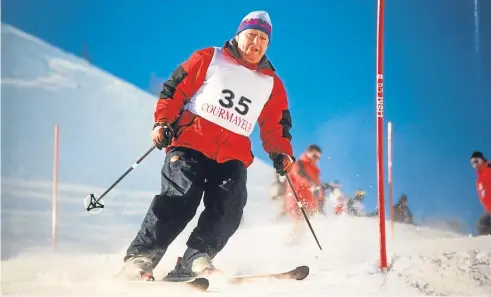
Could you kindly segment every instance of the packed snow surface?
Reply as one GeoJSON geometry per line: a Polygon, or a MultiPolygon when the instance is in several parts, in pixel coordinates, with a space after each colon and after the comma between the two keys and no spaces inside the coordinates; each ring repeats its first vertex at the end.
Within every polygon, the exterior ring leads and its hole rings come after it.
{"type": "MultiPolygon", "coordinates": [[[[336,218],[318,218],[312,221],[323,245],[323,252],[319,251],[313,239],[307,234],[299,245],[288,245],[290,227],[288,223],[244,228],[237,233],[226,248],[216,259],[215,264],[229,273],[249,274],[281,271],[305,264],[311,267],[311,275],[303,281],[264,281],[237,286],[227,286],[222,279],[211,279],[210,294],[228,296],[240,295],[285,296],[338,294],[355,295],[489,295],[491,291],[491,237],[469,238],[406,226],[397,226],[397,238],[389,241],[389,261],[391,268],[387,274],[381,273],[376,265],[378,256],[377,221],[368,219],[336,218]]],[[[123,253],[107,254],[69,252],[58,254],[34,251],[2,262],[2,292],[17,295],[21,294],[40,295],[132,295],[159,296],[165,292],[196,294],[178,287],[161,284],[142,284],[126,283],[112,276],[120,270],[123,253]]],[[[183,252],[186,232],[174,243],[155,273],[157,277],[162,277],[172,267],[177,256],[183,252]]]]}
{"type": "MultiPolygon", "coordinates": [[[[202,294],[188,291],[181,287],[158,283],[127,283],[114,277],[121,267],[125,249],[135,234],[148,205],[159,188],[159,172],[163,158],[162,153],[153,153],[105,199],[106,209],[98,214],[88,214],[83,207],[83,199],[90,193],[99,194],[150,147],[149,132],[155,100],[153,96],[87,63],[11,26],[2,24],[2,177],[2,295],[108,296],[189,296],[202,294]],[[53,124],[60,124],[60,173],[57,253],[50,250],[52,154],[53,124]]],[[[434,229],[396,224],[392,237],[390,222],[386,223],[390,270],[384,274],[376,267],[379,260],[378,219],[328,216],[313,218],[312,223],[323,247],[321,252],[306,227],[303,239],[294,245],[291,241],[292,222],[275,220],[277,205],[268,198],[273,173],[268,163],[257,159],[249,170],[248,190],[249,199],[243,224],[214,262],[216,266],[231,274],[263,273],[288,270],[300,265],[310,265],[311,275],[303,281],[263,281],[237,286],[226,285],[221,278],[212,278],[209,295],[218,296],[397,295],[491,295],[491,237],[469,237],[434,229]]],[[[186,238],[196,223],[196,218],[171,246],[156,271],[156,278],[164,276],[184,250],[186,238]]]]}

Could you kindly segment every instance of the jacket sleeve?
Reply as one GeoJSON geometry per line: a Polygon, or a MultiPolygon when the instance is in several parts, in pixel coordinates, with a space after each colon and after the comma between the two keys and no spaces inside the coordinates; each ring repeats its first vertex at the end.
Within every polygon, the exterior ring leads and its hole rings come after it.
{"type": "Polygon", "coordinates": [[[163,84],[163,88],[160,94],[160,98],[157,102],[154,114],[154,122],[160,122],[173,123],[176,121],[184,107],[185,103],[198,91],[205,79],[207,70],[213,57],[214,49],[211,47],[194,52],[189,58],[175,69],[169,79],[163,84]]]}
{"type": "Polygon", "coordinates": [[[271,156],[280,153],[285,153],[293,157],[293,151],[291,143],[292,136],[291,136],[290,131],[292,124],[290,112],[288,106],[287,96],[282,81],[275,74],[273,89],[270,98],[264,107],[258,119],[258,124],[260,128],[260,135],[264,150],[271,156]]]}

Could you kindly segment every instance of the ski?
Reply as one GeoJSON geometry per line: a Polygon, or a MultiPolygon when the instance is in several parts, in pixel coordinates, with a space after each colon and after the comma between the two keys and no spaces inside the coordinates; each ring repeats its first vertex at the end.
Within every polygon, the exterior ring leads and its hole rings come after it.
{"type": "Polygon", "coordinates": [[[191,288],[191,289],[201,291],[206,291],[209,287],[209,281],[207,278],[199,277],[201,278],[190,279],[192,280],[180,281],[174,281],[162,279],[160,280],[146,281],[142,280],[140,281],[131,281],[131,283],[136,283],[150,285],[156,285],[165,283],[179,286],[179,285],[191,288]]]}
{"type": "Polygon", "coordinates": [[[206,278],[200,277],[187,281],[176,281],[164,280],[160,280],[160,282],[169,283],[173,283],[186,285],[194,289],[196,289],[200,291],[206,291],[209,287],[209,280],[206,278]]]}
{"type": "Polygon", "coordinates": [[[229,283],[234,284],[241,284],[245,282],[256,280],[266,279],[287,280],[302,280],[306,278],[309,274],[309,266],[299,266],[292,270],[284,272],[277,273],[248,275],[234,276],[229,279],[229,283]]]}
{"type": "MultiPolygon", "coordinates": [[[[298,266],[292,270],[283,272],[264,274],[259,274],[241,275],[233,276],[228,279],[228,283],[234,285],[238,285],[257,280],[271,279],[282,280],[304,280],[309,274],[309,266],[298,266]]],[[[165,283],[187,286],[191,288],[202,292],[207,291],[210,285],[208,278],[204,277],[200,277],[190,280],[177,281],[163,279],[159,280],[147,281],[137,281],[137,283],[144,284],[156,284],[154,285],[165,283]]]]}

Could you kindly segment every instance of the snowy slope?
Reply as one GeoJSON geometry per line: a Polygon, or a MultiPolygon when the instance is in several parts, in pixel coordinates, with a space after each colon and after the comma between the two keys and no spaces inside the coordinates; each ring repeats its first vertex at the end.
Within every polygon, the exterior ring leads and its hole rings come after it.
{"type": "MultiPolygon", "coordinates": [[[[301,295],[318,296],[329,294],[356,295],[386,295],[409,296],[434,295],[485,296],[491,294],[491,238],[463,238],[426,230],[399,230],[397,241],[390,242],[389,251],[393,266],[386,276],[374,269],[377,258],[377,225],[375,220],[333,219],[317,219],[313,223],[324,246],[324,252],[318,252],[312,239],[307,236],[299,246],[285,246],[290,226],[273,226],[240,230],[216,261],[216,265],[233,273],[269,272],[290,268],[300,264],[311,265],[311,276],[302,282],[267,283],[263,282],[235,287],[226,287],[220,279],[212,280],[211,294],[219,296],[297,296],[301,295]]],[[[70,296],[94,295],[159,296],[164,295],[162,286],[128,284],[111,278],[120,268],[122,254],[87,254],[67,253],[59,255],[36,252],[3,262],[2,292],[14,294],[46,295],[57,294],[70,296]]],[[[171,248],[155,273],[161,277],[172,266],[176,256],[182,252],[185,239],[181,237],[171,248]]],[[[169,294],[185,293],[180,289],[167,287],[169,294]]]]}
{"type": "MultiPolygon", "coordinates": [[[[119,270],[124,250],[136,231],[152,197],[159,188],[159,173],[163,158],[162,152],[154,152],[105,199],[107,210],[96,215],[88,214],[83,208],[83,198],[89,193],[100,193],[150,146],[149,134],[155,98],[117,78],[10,26],[2,25],[2,253],[2,293],[12,295],[90,295],[163,296],[162,286],[129,285],[111,278],[119,270]],[[59,253],[49,251],[53,126],[56,122],[60,125],[59,253]]],[[[232,296],[236,295],[287,296],[336,294],[407,295],[491,295],[491,237],[469,238],[439,230],[396,225],[394,241],[390,239],[390,229],[387,223],[389,256],[394,260],[392,270],[385,276],[375,270],[378,254],[378,220],[339,217],[315,218],[312,223],[323,246],[320,252],[308,232],[299,245],[289,245],[290,222],[274,223],[275,205],[267,198],[272,172],[269,164],[257,160],[249,171],[248,189],[250,198],[246,210],[244,224],[214,264],[232,273],[246,273],[276,271],[302,264],[311,265],[312,275],[303,282],[261,283],[237,287],[224,287],[217,279],[212,286],[212,295],[232,296]]],[[[194,225],[195,219],[171,247],[155,273],[162,275],[174,265],[175,257],[182,253],[187,235],[194,225]]],[[[183,293],[174,288],[166,288],[172,293],[183,293]]]]}

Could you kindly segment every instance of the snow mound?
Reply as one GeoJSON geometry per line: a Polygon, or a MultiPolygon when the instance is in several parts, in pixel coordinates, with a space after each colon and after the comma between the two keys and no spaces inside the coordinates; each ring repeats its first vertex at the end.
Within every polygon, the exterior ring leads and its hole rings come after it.
{"type": "MultiPolygon", "coordinates": [[[[10,26],[2,24],[2,141],[8,145],[2,146],[2,293],[6,295],[131,296],[193,295],[178,287],[159,284],[129,284],[113,277],[120,270],[125,249],[137,231],[143,215],[155,192],[159,190],[159,173],[163,157],[161,153],[152,154],[105,199],[106,210],[96,215],[88,214],[83,207],[83,200],[88,193],[100,194],[150,146],[149,134],[155,100],[153,96],[80,59],[10,26]],[[54,253],[49,249],[50,235],[52,140],[53,126],[60,123],[60,164],[58,250],[54,253]]],[[[388,253],[391,269],[384,275],[377,268],[379,249],[378,221],[374,219],[327,216],[313,218],[312,224],[324,249],[320,251],[305,225],[304,237],[297,243],[291,241],[292,224],[288,221],[276,221],[275,204],[268,197],[272,173],[270,166],[257,159],[249,170],[248,190],[249,199],[243,224],[214,263],[227,272],[237,274],[264,273],[289,269],[299,265],[310,265],[311,275],[303,281],[261,282],[239,286],[228,286],[219,280],[212,280],[211,294],[217,296],[245,296],[356,295],[489,295],[491,291],[491,237],[469,237],[434,229],[396,224],[393,239],[387,222],[388,253]]],[[[155,273],[159,278],[174,266],[176,257],[182,254],[187,236],[197,222],[195,218],[171,246],[155,273]]]]}

